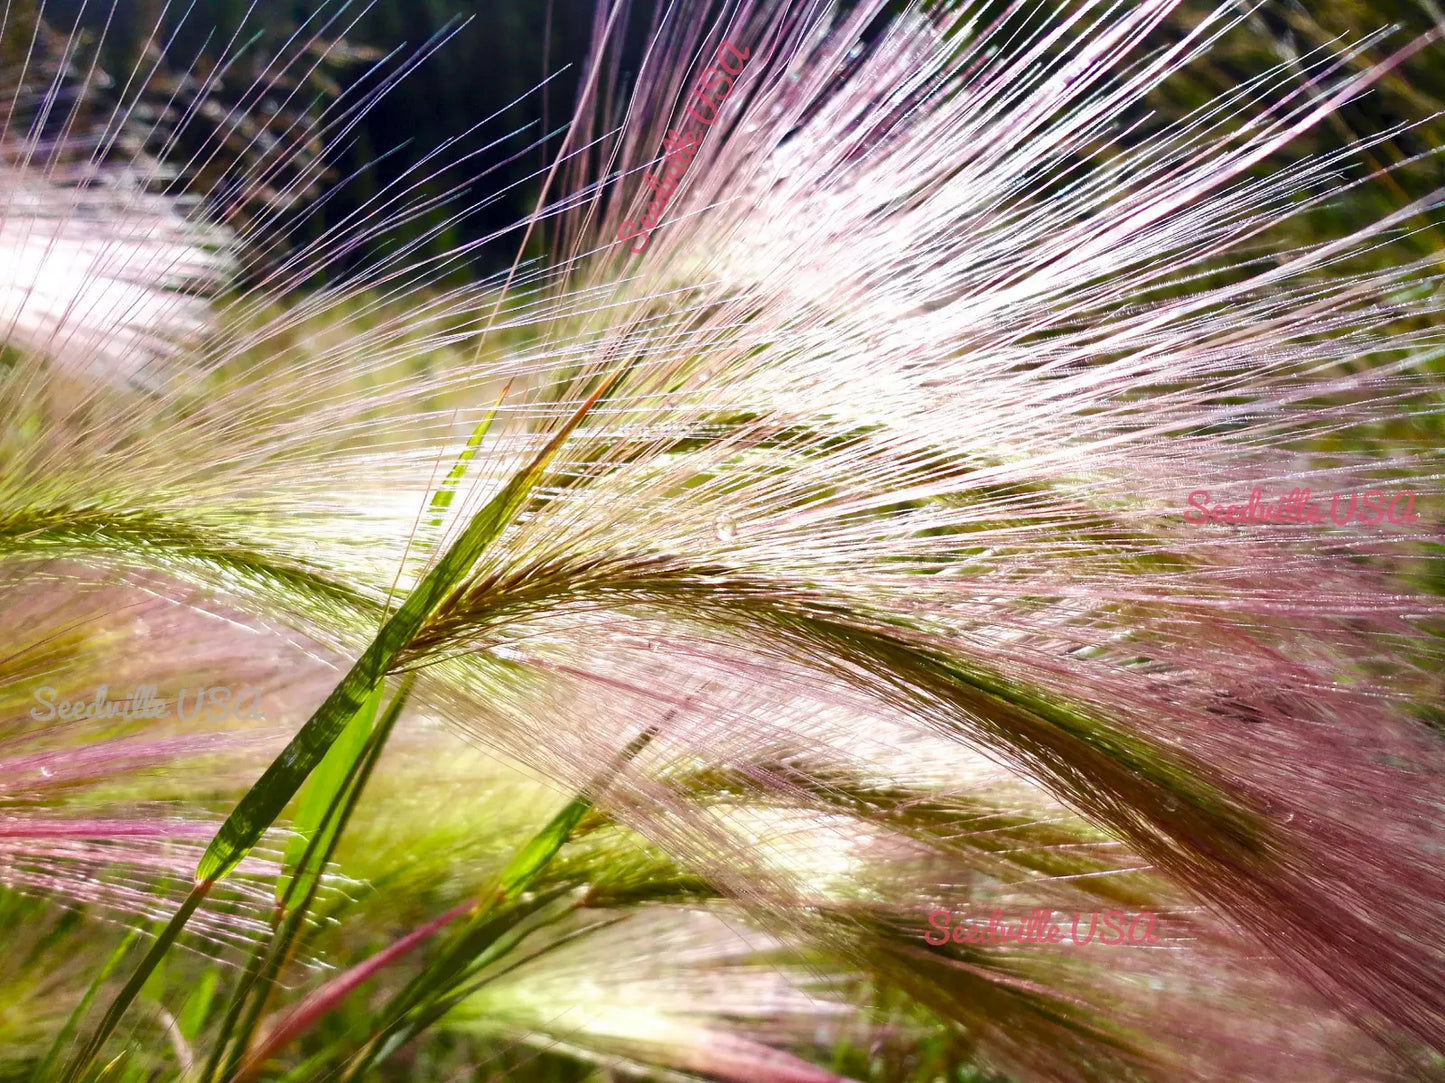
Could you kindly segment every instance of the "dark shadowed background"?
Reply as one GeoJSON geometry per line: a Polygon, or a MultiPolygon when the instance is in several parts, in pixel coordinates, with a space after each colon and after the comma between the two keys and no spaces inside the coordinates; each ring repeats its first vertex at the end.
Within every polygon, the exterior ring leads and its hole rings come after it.
{"type": "MultiPolygon", "coordinates": [[[[273,193],[294,202],[293,241],[318,232],[355,209],[429,153],[496,113],[501,115],[443,153],[435,164],[451,161],[419,189],[436,198],[451,192],[449,211],[436,206],[409,225],[412,237],[435,230],[425,245],[436,254],[514,223],[532,210],[543,169],[560,136],[518,155],[525,144],[563,127],[575,102],[581,65],[591,36],[595,5],[589,0],[376,0],[372,4],[313,0],[198,0],[191,8],[158,0],[119,0],[101,52],[102,65],[118,85],[143,57],[151,27],[160,24],[169,43],[156,91],[146,100],[153,113],[176,112],[234,39],[243,58],[222,76],[219,99],[236,98],[257,80],[280,49],[317,33],[331,48],[297,88],[283,82],[264,96],[277,109],[273,134],[283,132],[326,102],[357,95],[429,42],[447,39],[368,111],[348,134],[313,140],[315,154],[327,170],[306,192],[277,183],[273,193]],[[456,160],[511,131],[519,133],[494,150],[456,164],[456,160]],[[463,204],[474,207],[460,221],[443,225],[463,204]],[[544,90],[535,90],[549,72],[555,76],[544,90]]],[[[1337,48],[1393,25],[1396,33],[1363,50],[1349,68],[1360,71],[1421,34],[1441,31],[1445,18],[1433,0],[1357,0],[1299,3],[1288,0],[1247,13],[1221,46],[1154,96],[1160,119],[1174,118],[1253,77],[1324,47],[1337,48]]],[[[1298,143],[1290,154],[1349,144],[1359,132],[1378,132],[1405,121],[1419,122],[1356,159],[1361,172],[1414,159],[1445,143],[1445,124],[1431,117],[1445,109],[1445,70],[1433,48],[1414,58],[1298,143]]],[[[1311,220],[1322,233],[1382,214],[1445,183],[1445,165],[1436,155],[1367,183],[1311,220]]],[[[96,41],[109,13],[92,0],[46,0],[46,19],[63,40],[77,18],[96,41]]],[[[267,141],[233,135],[208,169],[187,180],[194,190],[226,193],[222,166],[267,141]]],[[[625,81],[635,69],[655,7],[649,1],[632,8],[621,72],[625,81]]],[[[507,266],[515,254],[516,234],[475,250],[456,277],[507,266]]],[[[1158,40],[1176,39],[1214,6],[1206,0],[1192,0],[1176,12],[1158,40]]],[[[1422,251],[1445,251],[1445,233],[1433,216],[1409,242],[1422,251]]],[[[216,210],[231,221],[248,216],[219,198],[216,210]]],[[[1003,10],[1003,0],[988,0],[981,7],[1003,10]]],[[[352,261],[377,255],[359,248],[352,261]]]]}

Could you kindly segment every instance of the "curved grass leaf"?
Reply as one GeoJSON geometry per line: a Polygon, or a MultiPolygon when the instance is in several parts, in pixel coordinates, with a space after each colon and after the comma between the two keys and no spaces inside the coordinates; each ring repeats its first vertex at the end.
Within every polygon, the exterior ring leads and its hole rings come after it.
{"type": "Polygon", "coordinates": [[[197,870],[197,879],[214,880],[227,875],[267,830],[370,695],[443,600],[458,587],[484,551],[516,515],[574,429],[600,400],[616,388],[628,369],[624,366],[607,377],[524,469],[518,470],[478,513],[387,622],[357,662],[234,809],[204,854],[197,870]]]}
{"type": "Polygon", "coordinates": [[[292,893],[292,884],[307,876],[313,880],[319,875],[319,867],[304,871],[301,866],[313,839],[317,839],[352,777],[353,768],[365,750],[382,701],[384,686],[378,686],[323,759],[302,789],[298,811],[283,855],[283,871],[276,884],[277,899],[283,906],[292,893]]]}
{"type": "Polygon", "coordinates": [[[140,929],[133,929],[121,942],[105,962],[97,971],[89,986],[68,1017],[32,1077],[35,1083],[43,1083],[52,1078],[51,1074],[56,1063],[65,1046],[69,1041],[79,1022],[94,1001],[101,987],[141,935],[140,929]]]}
{"type": "Polygon", "coordinates": [[[116,997],[91,1038],[68,1067],[62,1078],[62,1083],[75,1083],[80,1079],[185,925],[192,913],[205,899],[214,885],[212,880],[203,880],[194,886],[180,907],[156,939],[136,970],[116,997]]]}
{"type": "Polygon", "coordinates": [[[360,747],[348,760],[337,746],[327,757],[335,756],[340,775],[316,821],[316,826],[297,860],[292,878],[285,891],[278,891],[278,913],[290,909],[268,946],[258,946],[243,980],[234,992],[211,1056],[200,1080],[205,1083],[214,1078],[228,1047],[232,1049],[226,1073],[238,1070],[281,970],[291,954],[314,903],[322,872],[332,857],[407,700],[415,679],[408,677],[376,722],[382,687],[368,701],[354,726],[358,733],[365,731],[360,747]],[[292,900],[300,889],[301,899],[293,907],[292,900]]]}

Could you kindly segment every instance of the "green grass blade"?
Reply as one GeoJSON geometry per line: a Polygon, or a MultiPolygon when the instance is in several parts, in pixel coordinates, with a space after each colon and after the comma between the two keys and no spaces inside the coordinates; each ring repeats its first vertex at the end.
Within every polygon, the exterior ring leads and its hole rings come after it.
{"type": "MultiPolygon", "coordinates": [[[[530,910],[515,919],[494,915],[497,905],[517,901],[562,847],[591,807],[595,796],[609,787],[619,771],[638,756],[658,732],[660,725],[651,725],[634,738],[623,751],[513,856],[499,877],[498,885],[492,897],[480,899],[466,926],[458,930],[439,958],[396,995],[381,1015],[385,1021],[353,1069],[353,1075],[388,1055],[397,1032],[408,1029],[407,1020],[419,1011],[428,1021],[441,1016],[429,1014],[428,1009],[445,1000],[485,962],[495,943],[503,939],[530,910]]],[[[553,894],[564,889],[552,888],[553,894]]]]}
{"type": "Polygon", "coordinates": [[[35,1083],[44,1083],[51,1079],[55,1064],[78,1024],[98,995],[100,988],[119,964],[141,934],[140,929],[133,929],[122,941],[96,974],[83,996],[72,1011],[32,1077],[35,1083]]]}
{"type": "MultiPolygon", "coordinates": [[[[227,1076],[235,1072],[250,1043],[279,972],[290,954],[315,897],[323,869],[329,863],[391,733],[409,697],[415,678],[408,676],[364,741],[360,750],[345,767],[345,773],[318,820],[316,830],[299,859],[297,872],[285,894],[280,897],[280,905],[287,908],[299,885],[305,885],[300,903],[292,908],[266,948],[258,950],[230,1004],[220,1034],[201,1079],[205,1083],[214,1077],[229,1047],[232,1052],[225,1071],[227,1076]]],[[[380,706],[380,693],[372,699],[380,706]]]]}
{"type": "Polygon", "coordinates": [[[465,447],[430,503],[430,508],[438,514],[431,519],[429,525],[433,528],[439,528],[445,520],[443,513],[451,504],[455,491],[466,471],[467,467],[492,425],[502,402],[510,390],[512,383],[508,381],[495,405],[475,428],[465,447]]]}
{"type": "Polygon", "coordinates": [[[652,739],[656,732],[656,726],[650,727],[631,741],[610,769],[592,783],[588,790],[578,794],[540,831],[523,846],[507,865],[500,877],[499,891],[503,899],[515,898],[530,885],[567,841],[578,824],[592,806],[592,794],[604,788],[621,768],[634,759],[652,739]]]}
{"type": "Polygon", "coordinates": [[[543,476],[546,468],[581,419],[616,383],[618,376],[604,382],[525,468],[519,470],[483,508],[388,621],[357,662],[234,809],[208,847],[198,867],[197,879],[216,880],[228,874],[270,827],[316,765],[387,674],[392,663],[449,593],[456,589],[490,543],[502,532],[543,476]]]}
{"type": "Polygon", "coordinates": [[[74,1083],[79,1080],[101,1049],[130,1005],[168,950],[194,911],[208,895],[214,882],[210,880],[203,880],[194,886],[183,903],[153,944],[135,971],[112,1003],[101,1023],[87,1044],[68,1067],[62,1078],[62,1083],[74,1083]]]}
{"type": "Polygon", "coordinates": [[[299,807],[283,857],[283,871],[277,882],[277,902],[284,907],[302,873],[302,866],[308,853],[314,849],[310,844],[329,820],[344,788],[353,778],[353,768],[364,751],[381,705],[384,686],[379,685],[324,757],[302,789],[299,807]]]}
{"type": "Polygon", "coordinates": [[[194,1042],[201,1032],[213,1004],[220,977],[218,970],[214,968],[205,972],[195,990],[187,999],[177,1020],[177,1025],[182,1036],[188,1041],[194,1042]]]}
{"type": "Polygon", "coordinates": [[[378,1037],[367,1063],[379,1064],[445,1016],[496,976],[488,975],[478,978],[478,974],[506,957],[538,929],[555,923],[576,910],[582,904],[583,898],[575,893],[564,893],[560,888],[554,890],[547,904],[525,914],[518,920],[505,925],[500,933],[492,938],[462,972],[434,995],[422,1001],[378,1037]]]}
{"type": "Polygon", "coordinates": [[[477,902],[466,926],[457,932],[441,954],[389,1001],[379,1014],[381,1021],[360,1051],[354,1057],[342,1082],[356,1078],[393,1050],[392,1039],[405,1028],[414,1011],[423,1011],[451,992],[468,973],[470,965],[518,925],[535,913],[552,906],[565,895],[567,908],[576,906],[575,889],[562,885],[550,887],[500,913],[477,902]]]}

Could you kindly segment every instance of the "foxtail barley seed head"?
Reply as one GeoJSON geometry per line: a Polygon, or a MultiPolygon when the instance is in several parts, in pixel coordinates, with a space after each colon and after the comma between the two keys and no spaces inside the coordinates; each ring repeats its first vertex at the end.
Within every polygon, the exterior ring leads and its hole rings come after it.
{"type": "MultiPolygon", "coordinates": [[[[1364,180],[1359,157],[1391,132],[1324,156],[1284,158],[1295,141],[1432,41],[1385,47],[1383,37],[1300,57],[1173,121],[1148,115],[1150,97],[1246,17],[1222,7],[1172,39],[1160,36],[1177,3],[957,6],[948,13],[764,2],[665,6],[633,75],[621,69],[622,9],[605,8],[556,163],[537,175],[539,210],[504,239],[544,239],[551,255],[466,287],[445,284],[473,246],[427,248],[472,196],[435,196],[433,156],[293,250],[274,239],[297,209],[284,201],[227,230],[220,208],[275,180],[286,154],[255,156],[199,192],[200,161],[145,179],[116,157],[146,92],[142,72],[92,142],[83,180],[33,146],[42,125],[10,115],[0,169],[0,308],[10,352],[0,374],[0,622],[5,628],[0,796],[0,880],[143,915],[139,883],[191,862],[215,815],[109,812],[95,773],[139,770],[172,797],[190,756],[261,747],[295,730],[460,537],[495,513],[495,538],[454,573],[382,668],[419,675],[404,729],[456,731],[570,794],[644,731],[656,736],[595,799],[617,822],[585,833],[557,870],[626,920],[580,926],[464,1003],[443,1023],[465,1033],[520,1036],[614,1063],[743,1080],[836,1079],[798,1057],[851,1039],[906,1044],[939,1018],[955,1023],[956,1056],[1037,1079],[1387,1079],[1395,1069],[1357,1026],[1418,1063],[1445,1044],[1445,907],[1438,565],[1445,504],[1438,447],[1393,430],[1438,431],[1441,271],[1401,243],[1440,202],[1434,196],[1304,245],[1295,227],[1364,180]],[[68,732],[27,723],[24,707],[60,667],[73,686],[256,682],[279,706],[264,728],[68,732]],[[1136,950],[924,943],[927,911],[1158,911],[1162,947],[1136,950]],[[1188,493],[1243,506],[1253,490],[1414,493],[1411,524],[1186,523],[1188,493]],[[653,199],[644,184],[723,41],[749,53],[640,253],[617,239],[653,199]],[[52,755],[65,764],[68,808],[27,772],[52,755]],[[905,996],[908,1017],[868,1023],[849,1004],[905,996]],[[315,284],[360,251],[375,254],[358,273],[315,284]],[[88,877],[98,861],[129,870],[104,889],[88,877]]],[[[296,121],[295,141],[345,138],[359,113],[427,50],[296,121]]],[[[441,153],[470,166],[525,150],[495,119],[441,153]]],[[[317,23],[276,58],[280,70],[303,63],[310,37],[343,32],[317,23]]]]}

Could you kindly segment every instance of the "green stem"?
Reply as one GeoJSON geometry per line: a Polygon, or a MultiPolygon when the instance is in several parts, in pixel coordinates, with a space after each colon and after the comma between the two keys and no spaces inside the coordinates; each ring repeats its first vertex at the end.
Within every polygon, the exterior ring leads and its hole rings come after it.
{"type": "Polygon", "coordinates": [[[69,1066],[62,1078],[62,1083],[75,1083],[82,1077],[158,964],[195,910],[208,895],[214,885],[214,880],[203,880],[196,883],[178,910],[158,937],[137,968],[115,999],[90,1040],[69,1066]]]}
{"type": "Polygon", "coordinates": [[[325,848],[316,864],[318,875],[306,877],[310,880],[304,899],[287,916],[280,935],[271,952],[261,982],[261,989],[252,999],[251,1007],[235,1040],[223,1074],[227,1078],[234,1076],[242,1063],[281,969],[292,954],[294,946],[321,883],[319,872],[330,862],[391,732],[409,695],[415,679],[414,675],[408,677],[389,705],[356,761],[350,768],[347,779],[329,808],[320,828],[309,842],[300,867],[288,888],[287,897],[301,879],[315,852],[316,846],[325,838],[325,848]]]}

